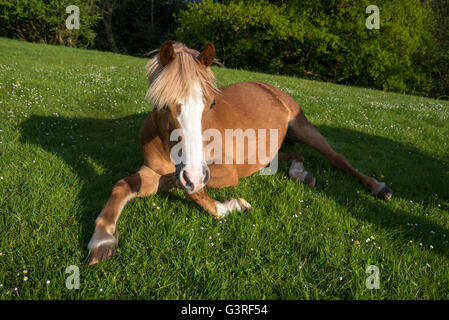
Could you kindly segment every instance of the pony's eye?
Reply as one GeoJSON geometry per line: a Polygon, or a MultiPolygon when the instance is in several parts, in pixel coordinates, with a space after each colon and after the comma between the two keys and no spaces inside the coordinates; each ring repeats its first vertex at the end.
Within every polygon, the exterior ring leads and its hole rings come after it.
{"type": "Polygon", "coordinates": [[[167,111],[169,110],[168,106],[166,105],[164,105],[162,109],[162,110],[167,111]]]}

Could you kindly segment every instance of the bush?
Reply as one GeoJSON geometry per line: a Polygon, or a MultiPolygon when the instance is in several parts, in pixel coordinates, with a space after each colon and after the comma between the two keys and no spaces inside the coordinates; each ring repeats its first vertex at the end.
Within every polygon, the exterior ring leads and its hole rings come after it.
{"type": "Polygon", "coordinates": [[[368,30],[365,25],[366,17],[365,8],[373,2],[369,0],[351,1],[338,0],[330,1],[271,1],[264,0],[254,1],[228,1],[224,3],[217,3],[210,0],[190,3],[187,10],[181,11],[177,17],[178,27],[176,31],[177,38],[190,46],[202,48],[208,40],[216,45],[219,59],[229,67],[243,68],[274,73],[293,74],[306,78],[420,94],[427,94],[431,88],[431,78],[425,71],[435,55],[431,45],[433,38],[431,32],[434,21],[432,11],[426,2],[418,0],[390,0],[376,1],[380,11],[380,30],[368,30]]]}
{"type": "Polygon", "coordinates": [[[432,7],[435,11],[437,22],[435,25],[433,32],[437,41],[436,52],[437,50],[436,58],[429,67],[430,72],[432,75],[433,82],[432,89],[432,94],[437,97],[449,99],[449,0],[432,0],[432,7]]]}
{"type": "Polygon", "coordinates": [[[0,34],[8,37],[35,42],[39,42],[51,44],[60,44],[75,47],[91,47],[97,34],[93,30],[100,16],[98,12],[96,4],[98,0],[54,0],[50,1],[38,0],[0,0],[0,34]],[[74,29],[70,30],[66,28],[65,21],[69,15],[65,10],[68,5],[75,5],[79,7],[80,11],[80,29],[74,29]]]}
{"type": "Polygon", "coordinates": [[[232,67],[241,67],[253,69],[258,69],[271,72],[284,69],[283,61],[286,57],[281,56],[287,52],[285,46],[291,41],[298,41],[303,37],[305,29],[303,25],[295,21],[285,13],[285,6],[277,6],[265,2],[231,3],[226,5],[209,1],[190,3],[187,10],[180,12],[177,19],[179,26],[176,31],[176,38],[195,48],[202,48],[208,40],[215,44],[220,58],[223,63],[232,67]]]}
{"type": "MultiPolygon", "coordinates": [[[[111,32],[119,52],[128,54],[141,55],[151,50],[159,47],[163,41],[173,38],[175,25],[174,23],[173,14],[186,7],[186,0],[121,0],[112,2],[111,32]]],[[[109,50],[114,51],[108,42],[103,23],[97,25],[97,31],[99,38],[96,44],[96,48],[103,50],[109,50]]],[[[100,6],[105,11],[107,1],[103,0],[100,6]]]]}

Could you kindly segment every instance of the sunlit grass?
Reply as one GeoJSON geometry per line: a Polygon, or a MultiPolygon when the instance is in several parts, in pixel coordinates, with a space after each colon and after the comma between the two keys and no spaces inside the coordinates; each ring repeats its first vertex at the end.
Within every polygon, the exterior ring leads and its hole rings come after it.
{"type": "Polygon", "coordinates": [[[243,81],[258,80],[273,84],[293,96],[305,111],[307,116],[328,139],[331,145],[350,160],[357,169],[387,183],[394,190],[391,202],[376,200],[353,178],[335,169],[317,152],[301,145],[284,147],[304,155],[306,168],[317,176],[317,186],[312,190],[287,178],[287,164],[281,163],[279,172],[273,176],[254,175],[242,180],[237,187],[209,191],[218,200],[238,196],[250,201],[254,209],[247,213],[233,213],[224,220],[213,219],[178,190],[131,202],[125,208],[118,224],[119,243],[117,256],[95,266],[87,267],[87,243],[93,231],[93,223],[106,201],[115,182],[137,170],[143,161],[139,147],[139,129],[151,107],[143,100],[148,86],[144,71],[146,60],[127,56],[26,43],[1,38],[0,43],[0,298],[7,299],[325,299],[447,299],[449,283],[449,225],[448,221],[449,195],[449,103],[430,99],[237,70],[213,68],[220,85],[243,81]],[[374,264],[380,268],[380,290],[370,290],[365,287],[366,267],[374,264]],[[80,270],[80,290],[70,290],[65,287],[68,265],[78,265],[80,270]]]}

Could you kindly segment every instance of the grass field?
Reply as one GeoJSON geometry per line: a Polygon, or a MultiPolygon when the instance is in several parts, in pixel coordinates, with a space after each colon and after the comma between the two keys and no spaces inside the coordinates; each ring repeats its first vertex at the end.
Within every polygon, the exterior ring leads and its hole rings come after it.
{"type": "Polygon", "coordinates": [[[253,205],[251,212],[232,214],[223,220],[215,220],[178,190],[131,202],[126,206],[118,223],[119,241],[117,256],[95,266],[87,266],[87,244],[93,231],[94,221],[104,205],[115,182],[137,170],[143,161],[139,147],[139,130],[151,107],[143,100],[148,86],[144,71],[145,59],[106,53],[26,43],[0,38],[0,299],[392,299],[449,299],[449,102],[264,74],[213,67],[220,85],[249,80],[259,80],[275,85],[290,94],[303,108],[308,118],[326,136],[333,147],[348,158],[357,169],[387,183],[394,191],[390,203],[375,199],[356,180],[334,168],[316,151],[301,145],[284,147],[304,155],[306,168],[317,176],[315,189],[298,184],[287,178],[287,164],[281,162],[279,172],[272,176],[254,175],[242,180],[237,187],[209,191],[210,195],[219,200],[239,196],[253,205]],[[380,289],[370,291],[365,285],[368,265],[377,265],[380,271],[380,289]],[[66,266],[79,266],[80,289],[66,289],[66,266]]]}

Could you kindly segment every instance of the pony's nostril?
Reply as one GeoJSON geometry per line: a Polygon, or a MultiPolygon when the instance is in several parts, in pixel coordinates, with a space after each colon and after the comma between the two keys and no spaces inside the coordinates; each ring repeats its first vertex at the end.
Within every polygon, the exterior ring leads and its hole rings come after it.
{"type": "Polygon", "coordinates": [[[182,173],[182,178],[183,178],[185,182],[185,187],[188,189],[194,190],[192,189],[194,189],[194,185],[188,176],[187,172],[185,169],[182,173]]]}
{"type": "Polygon", "coordinates": [[[186,182],[186,184],[192,183],[191,182],[188,176],[187,171],[184,170],[182,173],[182,176],[183,178],[186,182]]]}
{"type": "Polygon", "coordinates": [[[210,177],[210,172],[208,168],[207,167],[203,167],[203,172],[204,178],[203,182],[205,186],[209,181],[210,177]]]}

